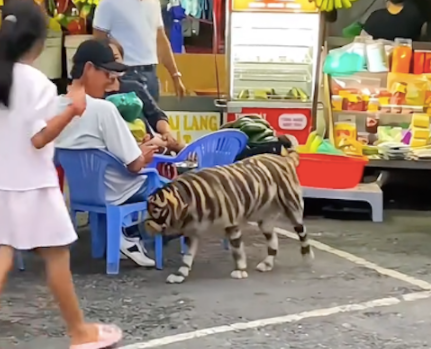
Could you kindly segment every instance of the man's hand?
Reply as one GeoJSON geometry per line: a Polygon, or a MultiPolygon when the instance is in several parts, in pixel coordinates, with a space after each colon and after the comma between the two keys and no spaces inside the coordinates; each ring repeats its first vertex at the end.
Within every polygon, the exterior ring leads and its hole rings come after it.
{"type": "Polygon", "coordinates": [[[167,147],[168,145],[167,141],[158,134],[155,134],[153,138],[149,135],[146,136],[143,141],[143,144],[154,145],[158,146],[159,147],[167,147]]]}
{"type": "Polygon", "coordinates": [[[149,141],[148,143],[144,143],[140,145],[140,148],[142,152],[142,156],[144,157],[146,165],[152,162],[154,155],[158,149],[159,148],[157,145],[149,144],[148,145],[149,141]]]}
{"type": "Polygon", "coordinates": [[[172,78],[173,83],[175,91],[177,97],[181,98],[185,96],[186,94],[186,89],[181,79],[181,77],[177,76],[172,78]]]}
{"type": "Polygon", "coordinates": [[[169,149],[178,153],[180,151],[185,147],[185,143],[181,141],[177,141],[173,136],[172,134],[168,132],[162,135],[162,139],[166,141],[167,142],[167,146],[169,149]]]}

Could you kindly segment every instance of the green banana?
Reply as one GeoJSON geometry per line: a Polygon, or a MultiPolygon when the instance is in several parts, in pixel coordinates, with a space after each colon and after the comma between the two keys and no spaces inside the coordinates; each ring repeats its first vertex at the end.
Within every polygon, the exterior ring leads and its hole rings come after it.
{"type": "MultiPolygon", "coordinates": [[[[342,4],[343,7],[341,8],[348,9],[352,7],[352,0],[345,0],[341,0],[342,4]]],[[[354,1],[356,0],[353,0],[354,1]]]]}
{"type": "Polygon", "coordinates": [[[327,11],[326,9],[328,5],[328,1],[330,0],[323,0],[323,1],[320,8],[321,11],[327,11]]]}
{"type": "Polygon", "coordinates": [[[305,148],[308,152],[310,148],[310,147],[317,135],[318,134],[314,131],[310,133],[308,137],[305,145],[305,148]]]}
{"type": "Polygon", "coordinates": [[[239,93],[238,98],[239,99],[248,99],[250,96],[249,90],[243,90],[239,93]]]}

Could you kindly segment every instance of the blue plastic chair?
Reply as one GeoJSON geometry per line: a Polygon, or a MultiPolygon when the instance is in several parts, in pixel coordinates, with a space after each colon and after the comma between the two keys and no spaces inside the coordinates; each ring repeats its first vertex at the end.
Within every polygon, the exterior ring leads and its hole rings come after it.
{"type": "Polygon", "coordinates": [[[25,268],[22,251],[16,250],[14,256],[14,263],[18,266],[18,270],[23,271],[25,270],[25,268]]]}
{"type": "Polygon", "coordinates": [[[187,146],[174,157],[163,155],[159,155],[155,156],[154,160],[149,167],[154,169],[160,163],[176,163],[188,160],[192,154],[196,154],[198,165],[198,169],[230,164],[234,162],[236,157],[246,146],[248,139],[247,135],[239,130],[226,129],[214,132],[207,135],[203,136],[187,146]]]}
{"type": "MultiPolygon", "coordinates": [[[[239,154],[243,151],[247,144],[248,138],[246,134],[238,130],[224,129],[206,135],[198,139],[186,147],[174,157],[170,156],[160,155],[155,156],[154,160],[149,167],[154,168],[160,163],[175,163],[185,161],[192,155],[195,154],[198,162],[198,169],[199,169],[232,164],[237,156],[239,154]]],[[[181,237],[181,253],[185,254],[186,248],[184,237],[181,237]]],[[[229,243],[226,238],[222,242],[224,249],[229,250],[229,243]]]]}
{"type": "MultiPolygon", "coordinates": [[[[120,239],[123,227],[128,227],[139,223],[147,206],[147,202],[119,205],[111,205],[106,202],[105,189],[105,172],[108,167],[114,168],[125,176],[132,179],[140,175],[145,175],[146,192],[147,196],[163,184],[160,177],[155,169],[146,169],[138,174],[131,173],[120,161],[106,151],[97,149],[84,149],[78,150],[56,149],[56,160],[64,169],[70,193],[70,207],[72,219],[76,227],[76,213],[81,212],[89,212],[92,243],[92,258],[102,258],[106,250],[106,274],[118,274],[120,262],[120,239]]],[[[154,237],[156,268],[163,269],[163,246],[162,235],[154,237]]]]}

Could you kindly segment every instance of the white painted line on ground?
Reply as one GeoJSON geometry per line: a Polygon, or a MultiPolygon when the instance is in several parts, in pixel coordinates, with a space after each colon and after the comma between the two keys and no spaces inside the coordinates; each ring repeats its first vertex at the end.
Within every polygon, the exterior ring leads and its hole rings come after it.
{"type": "Polygon", "coordinates": [[[306,319],[330,316],[336,314],[367,310],[375,308],[391,306],[399,304],[404,301],[413,301],[426,299],[431,297],[431,291],[422,291],[404,295],[398,298],[394,297],[383,298],[361,303],[353,304],[349,304],[327,308],[312,310],[299,313],[276,317],[246,322],[242,322],[198,330],[151,340],[144,342],[127,345],[118,349],[138,349],[155,348],[171,344],[195,339],[217,334],[243,330],[248,330],[273,325],[277,325],[296,322],[306,319]]]}
{"type": "MultiPolygon", "coordinates": [[[[424,290],[431,290],[431,284],[423,280],[398,272],[398,271],[382,267],[374,263],[368,261],[360,257],[356,256],[352,254],[332,247],[312,239],[310,239],[310,244],[317,249],[333,254],[337,256],[345,259],[360,266],[373,270],[378,273],[410,284],[418,287],[424,290]]],[[[275,228],[275,231],[279,234],[293,239],[298,240],[297,234],[280,228],[275,228]]],[[[255,223],[251,223],[251,225],[255,225],[255,223]]]]}

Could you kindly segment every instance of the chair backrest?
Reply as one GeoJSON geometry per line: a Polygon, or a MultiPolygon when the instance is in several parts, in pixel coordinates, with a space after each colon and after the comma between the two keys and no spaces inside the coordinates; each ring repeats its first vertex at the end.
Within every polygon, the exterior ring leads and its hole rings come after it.
{"type": "Polygon", "coordinates": [[[55,162],[60,164],[64,170],[70,192],[70,197],[71,203],[98,206],[106,206],[105,185],[105,172],[108,167],[112,167],[124,173],[125,176],[133,176],[127,170],[123,164],[113,156],[107,152],[99,149],[62,149],[56,148],[55,162]]]}
{"type": "Polygon", "coordinates": [[[213,167],[220,165],[227,165],[233,163],[236,157],[246,146],[248,139],[246,134],[238,130],[233,130],[228,129],[224,130],[221,130],[211,133],[200,138],[187,146],[179,155],[183,152],[187,154],[196,153],[199,168],[213,167]]]}

